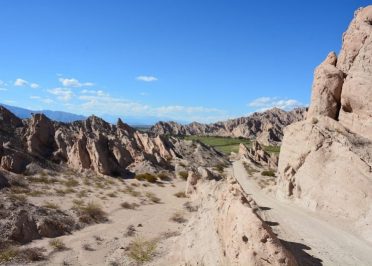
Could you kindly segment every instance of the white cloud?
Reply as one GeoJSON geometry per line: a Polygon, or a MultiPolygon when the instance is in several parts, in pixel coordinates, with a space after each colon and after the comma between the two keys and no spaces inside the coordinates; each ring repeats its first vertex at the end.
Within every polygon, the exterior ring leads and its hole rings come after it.
{"type": "Polygon", "coordinates": [[[99,96],[108,96],[108,94],[107,94],[101,90],[87,90],[85,89],[80,92],[83,94],[91,94],[99,96]]]}
{"type": "Polygon", "coordinates": [[[143,96],[148,96],[150,94],[146,92],[141,92],[140,95],[143,96]]]}
{"type": "Polygon", "coordinates": [[[39,88],[39,84],[36,83],[32,83],[31,82],[30,87],[34,89],[39,88]]]}
{"type": "Polygon", "coordinates": [[[78,80],[74,78],[59,78],[59,80],[62,84],[63,86],[68,87],[83,87],[94,86],[94,83],[90,82],[83,82],[83,83],[78,80]]]}
{"type": "Polygon", "coordinates": [[[46,104],[51,104],[55,102],[55,101],[49,98],[43,98],[45,99],[41,99],[41,103],[42,102],[46,104]]]}
{"type": "Polygon", "coordinates": [[[40,96],[36,96],[32,95],[31,97],[30,95],[30,99],[41,99],[41,97],[40,96]]]}
{"type": "Polygon", "coordinates": [[[285,110],[290,110],[296,107],[299,107],[304,105],[300,102],[294,99],[283,99],[276,97],[260,97],[248,103],[248,106],[255,109],[255,111],[259,111],[260,112],[276,107],[285,110]]]}
{"type": "Polygon", "coordinates": [[[9,89],[5,88],[0,88],[0,91],[7,91],[9,89]]]}
{"type": "Polygon", "coordinates": [[[29,84],[28,81],[24,80],[20,78],[17,78],[14,83],[14,86],[21,87],[27,86],[29,84]]]}
{"type": "Polygon", "coordinates": [[[55,88],[48,90],[48,92],[58,97],[56,98],[63,101],[68,101],[72,98],[73,94],[71,90],[66,88],[55,88]]]}
{"type": "Polygon", "coordinates": [[[153,82],[158,80],[159,79],[154,76],[148,76],[142,75],[135,78],[138,79],[136,80],[147,82],[153,82]]]}
{"type": "Polygon", "coordinates": [[[222,120],[227,118],[227,113],[223,110],[198,106],[189,106],[173,105],[156,107],[133,101],[113,97],[105,93],[101,96],[85,91],[85,94],[80,95],[78,98],[82,103],[78,105],[72,105],[68,107],[73,111],[76,110],[83,111],[84,115],[89,115],[93,113],[97,115],[109,115],[126,117],[127,116],[133,116],[142,117],[147,116],[163,118],[165,117],[170,119],[188,121],[186,120],[193,121],[210,122],[218,120],[222,120]]]}

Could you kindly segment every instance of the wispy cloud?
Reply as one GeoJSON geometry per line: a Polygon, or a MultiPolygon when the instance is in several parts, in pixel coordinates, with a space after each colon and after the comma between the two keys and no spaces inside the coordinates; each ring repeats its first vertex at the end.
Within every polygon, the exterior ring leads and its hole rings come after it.
{"type": "Polygon", "coordinates": [[[7,91],[9,89],[5,88],[0,88],[0,91],[7,91]]]}
{"type": "Polygon", "coordinates": [[[94,86],[94,83],[90,82],[81,82],[78,80],[74,78],[59,78],[58,80],[60,81],[63,86],[68,87],[85,87],[94,86]]]}
{"type": "Polygon", "coordinates": [[[21,78],[17,78],[14,82],[14,84],[13,85],[17,87],[29,87],[35,89],[39,88],[39,84],[32,82],[31,83],[28,81],[21,78]]]}
{"type": "Polygon", "coordinates": [[[302,103],[297,100],[293,99],[282,99],[278,97],[262,97],[255,99],[248,103],[248,107],[254,108],[255,110],[260,112],[263,111],[276,107],[285,110],[290,110],[296,107],[304,106],[302,103]]]}
{"type": "Polygon", "coordinates": [[[99,96],[107,96],[108,94],[101,90],[87,90],[85,89],[81,91],[81,94],[89,94],[99,96]]]}
{"type": "Polygon", "coordinates": [[[150,76],[142,75],[135,78],[138,79],[136,80],[147,82],[153,82],[158,80],[158,78],[154,76],[150,76]]]}
{"type": "Polygon", "coordinates": [[[39,88],[39,84],[35,83],[31,83],[30,86],[31,88],[35,89],[39,88]]]}
{"type": "Polygon", "coordinates": [[[21,87],[27,86],[28,85],[28,81],[25,80],[20,78],[17,78],[14,83],[14,86],[21,87]]]}
{"type": "Polygon", "coordinates": [[[54,89],[49,89],[48,92],[58,97],[56,98],[63,101],[68,101],[72,98],[73,94],[71,90],[67,88],[52,88],[54,89]]]}

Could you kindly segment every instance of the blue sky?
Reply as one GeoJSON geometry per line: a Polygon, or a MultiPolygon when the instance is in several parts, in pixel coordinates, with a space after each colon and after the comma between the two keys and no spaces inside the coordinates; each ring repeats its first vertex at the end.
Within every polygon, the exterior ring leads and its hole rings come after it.
{"type": "Polygon", "coordinates": [[[245,115],[274,106],[290,109],[295,106],[309,104],[313,71],[331,50],[340,51],[342,35],[358,7],[368,5],[368,1],[345,0],[311,1],[176,0],[96,1],[2,0],[0,4],[0,32],[2,36],[0,44],[0,102],[36,110],[45,109],[66,111],[86,115],[94,114],[109,117],[133,118],[144,121],[151,118],[209,122],[245,115]]]}

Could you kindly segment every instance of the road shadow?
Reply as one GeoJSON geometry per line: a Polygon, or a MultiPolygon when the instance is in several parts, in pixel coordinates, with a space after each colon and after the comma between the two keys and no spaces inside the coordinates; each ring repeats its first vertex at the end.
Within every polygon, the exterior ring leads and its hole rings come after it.
{"type": "Polygon", "coordinates": [[[292,242],[283,240],[284,239],[279,239],[285,248],[291,252],[295,257],[298,263],[298,265],[303,266],[321,266],[323,265],[322,260],[311,255],[306,252],[307,251],[312,249],[308,246],[301,243],[292,242]]]}

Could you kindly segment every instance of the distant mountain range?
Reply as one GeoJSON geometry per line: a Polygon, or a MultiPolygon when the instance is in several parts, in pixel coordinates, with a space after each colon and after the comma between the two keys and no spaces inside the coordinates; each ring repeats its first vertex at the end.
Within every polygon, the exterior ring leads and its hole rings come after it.
{"type": "MultiPolygon", "coordinates": [[[[32,113],[42,113],[52,120],[66,123],[75,121],[80,120],[84,120],[88,117],[85,116],[61,111],[41,110],[31,110],[24,108],[2,104],[0,102],[0,106],[3,106],[14,114],[18,117],[22,119],[30,118],[32,113]]],[[[172,119],[165,117],[157,117],[153,116],[135,117],[128,116],[121,118],[126,123],[137,128],[148,128],[155,124],[159,121],[169,121],[172,119]]],[[[102,119],[110,123],[115,124],[120,116],[107,115],[103,114],[105,115],[101,115],[102,119]]],[[[177,122],[182,124],[187,123],[186,121],[177,120],[177,122]]]]}
{"type": "Polygon", "coordinates": [[[32,113],[42,113],[44,114],[51,119],[56,121],[63,122],[68,123],[66,122],[71,122],[79,120],[84,120],[87,118],[84,116],[75,114],[61,111],[41,110],[35,111],[37,110],[31,110],[23,108],[8,105],[4,104],[0,104],[9,110],[18,117],[22,119],[30,118],[32,113]]]}

